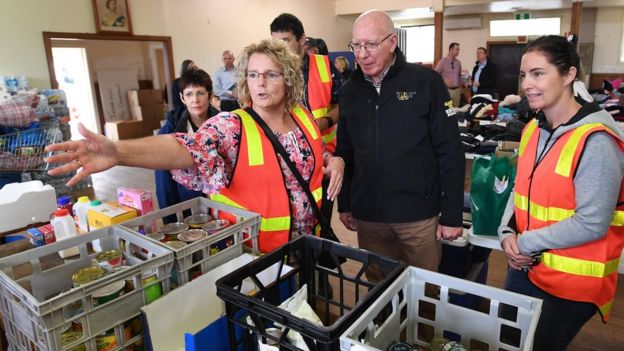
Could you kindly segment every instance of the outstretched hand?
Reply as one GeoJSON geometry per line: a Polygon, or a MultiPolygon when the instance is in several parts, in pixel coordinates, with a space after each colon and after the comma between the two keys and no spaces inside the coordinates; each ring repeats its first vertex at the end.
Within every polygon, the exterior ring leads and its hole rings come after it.
{"type": "Polygon", "coordinates": [[[328,176],[330,180],[327,191],[327,196],[328,200],[335,201],[335,200],[341,189],[343,180],[345,164],[341,157],[331,156],[327,162],[327,165],[323,167],[323,175],[328,176]]]}
{"type": "Polygon", "coordinates": [[[48,145],[45,150],[56,153],[44,159],[45,162],[55,164],[61,164],[50,170],[47,173],[54,176],[74,171],[78,172],[67,183],[68,186],[72,186],[91,174],[103,171],[111,168],[118,163],[117,149],[114,142],[101,135],[92,132],[87,129],[81,123],[77,123],[80,134],[86,139],[77,141],[70,141],[48,145]]]}

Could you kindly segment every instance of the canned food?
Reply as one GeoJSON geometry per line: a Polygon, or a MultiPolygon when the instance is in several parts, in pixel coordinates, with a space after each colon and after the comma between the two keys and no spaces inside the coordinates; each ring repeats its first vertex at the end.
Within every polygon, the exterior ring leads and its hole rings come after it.
{"type": "Polygon", "coordinates": [[[123,290],[127,282],[123,281],[118,281],[108,285],[105,287],[96,291],[94,291],[92,296],[93,298],[94,306],[97,306],[113,300],[117,298],[123,294],[123,290]]]}
{"type": "Polygon", "coordinates": [[[208,236],[208,234],[205,230],[201,229],[191,229],[189,230],[184,232],[177,235],[177,239],[182,242],[191,243],[206,237],[208,236]]]}
{"type": "MultiPolygon", "coordinates": [[[[62,346],[65,346],[70,344],[82,338],[83,334],[81,331],[79,331],[70,330],[63,332],[61,335],[61,342],[62,346]]],[[[76,346],[78,347],[72,349],[72,351],[81,351],[86,350],[86,348],[84,344],[82,345],[76,346]]]]}
{"type": "Polygon", "coordinates": [[[182,241],[176,240],[172,241],[169,241],[164,244],[174,249],[178,250],[188,245],[187,244],[187,243],[182,241]]]}
{"type": "Polygon", "coordinates": [[[162,289],[161,284],[158,279],[156,272],[152,271],[142,272],[142,279],[144,290],[145,299],[146,305],[154,301],[159,298],[162,294],[162,289]]]}
{"type": "Polygon", "coordinates": [[[188,224],[190,228],[195,229],[199,229],[208,222],[212,220],[212,216],[203,213],[199,213],[190,216],[184,219],[184,223],[188,224]]]}
{"type": "Polygon", "coordinates": [[[108,331],[95,337],[96,347],[97,351],[111,351],[117,348],[117,343],[115,333],[113,329],[108,331]]]}
{"type": "Polygon", "coordinates": [[[189,228],[188,224],[187,224],[180,222],[174,222],[176,223],[171,223],[167,224],[161,228],[160,232],[165,236],[163,240],[167,241],[176,240],[177,240],[177,235],[188,230],[189,228]]]}
{"type": "Polygon", "coordinates": [[[207,222],[202,228],[202,229],[206,231],[207,231],[209,235],[213,234],[218,231],[231,225],[232,224],[228,221],[223,219],[218,219],[207,222]]]}
{"type": "Polygon", "coordinates": [[[165,235],[161,232],[156,232],[154,233],[146,234],[146,236],[154,240],[158,241],[162,241],[165,237],[165,235]]]}
{"type": "Polygon", "coordinates": [[[79,286],[87,284],[97,280],[101,278],[105,273],[104,269],[99,266],[91,266],[86,268],[82,268],[73,274],[72,279],[75,287],[79,287],[79,286]]]}
{"type": "Polygon", "coordinates": [[[107,270],[110,270],[115,267],[121,266],[123,258],[122,252],[116,249],[111,250],[103,251],[99,253],[94,257],[99,266],[107,270]]]}

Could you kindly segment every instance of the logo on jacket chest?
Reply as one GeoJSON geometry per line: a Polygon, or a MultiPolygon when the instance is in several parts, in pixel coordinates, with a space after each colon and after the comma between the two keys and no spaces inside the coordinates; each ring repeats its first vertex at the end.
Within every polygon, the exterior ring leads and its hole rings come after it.
{"type": "Polygon", "coordinates": [[[416,96],[416,92],[412,91],[397,91],[396,94],[397,100],[400,101],[405,101],[410,100],[415,94],[416,96]]]}

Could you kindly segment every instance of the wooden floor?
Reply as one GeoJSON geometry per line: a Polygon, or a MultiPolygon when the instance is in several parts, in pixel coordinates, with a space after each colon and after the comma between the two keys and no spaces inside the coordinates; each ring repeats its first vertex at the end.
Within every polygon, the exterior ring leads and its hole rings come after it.
{"type": "MultiPolygon", "coordinates": [[[[601,322],[599,317],[595,316],[583,329],[569,347],[569,351],[601,351],[624,350],[624,280],[624,276],[620,275],[617,294],[609,323],[605,325],[601,322]]],[[[92,177],[97,198],[103,200],[116,200],[116,188],[123,186],[130,186],[137,187],[155,192],[153,171],[127,167],[117,167],[92,177]]],[[[507,267],[505,258],[502,252],[494,250],[490,257],[487,284],[496,287],[502,287],[507,267]]],[[[337,213],[333,215],[332,225],[337,235],[342,242],[353,246],[357,246],[356,234],[345,229],[338,219],[337,213]]]]}

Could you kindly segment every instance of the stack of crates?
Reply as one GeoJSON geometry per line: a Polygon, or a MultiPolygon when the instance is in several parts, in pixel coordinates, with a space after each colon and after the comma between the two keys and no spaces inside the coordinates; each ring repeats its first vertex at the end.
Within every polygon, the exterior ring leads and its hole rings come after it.
{"type": "Polygon", "coordinates": [[[430,350],[429,345],[434,338],[442,338],[460,343],[468,350],[495,351],[501,350],[516,351],[531,351],[534,334],[541,311],[542,300],[429,271],[409,266],[362,315],[349,328],[340,338],[342,351],[368,350],[385,351],[394,343],[408,343],[416,350],[430,350]],[[450,297],[451,291],[464,293],[480,298],[482,302],[480,307],[471,308],[454,303],[450,297]]]}
{"type": "Polygon", "coordinates": [[[36,351],[55,350],[88,351],[105,350],[143,350],[143,332],[138,318],[142,306],[169,291],[169,282],[173,261],[172,252],[123,228],[114,226],[106,228],[0,259],[0,307],[10,350],[36,351]],[[92,242],[98,240],[103,250],[117,250],[122,253],[127,266],[108,271],[103,277],[82,285],[74,284],[73,275],[79,270],[96,265],[92,242]],[[79,255],[62,260],[56,252],[77,246],[79,255]],[[102,291],[114,285],[124,287],[102,299],[102,291]]]}
{"type": "Polygon", "coordinates": [[[217,295],[226,302],[226,312],[228,319],[228,331],[231,349],[246,350],[256,349],[259,343],[289,350],[301,350],[285,337],[289,331],[299,332],[308,350],[339,351],[339,338],[343,333],[358,317],[399,275],[404,269],[403,263],[370,252],[312,236],[302,236],[240,268],[217,281],[217,295]],[[318,325],[278,307],[284,301],[304,286],[307,288],[307,302],[319,318],[323,325],[318,325]],[[333,269],[321,266],[319,262],[322,255],[328,255],[337,264],[342,258],[348,262],[333,269]],[[378,282],[367,281],[364,273],[369,269],[373,269],[380,273],[382,279],[378,282]],[[320,283],[321,279],[326,279],[334,287],[333,294],[328,294],[320,283]],[[243,337],[238,337],[234,331],[244,329],[243,337]],[[280,329],[284,332],[276,336],[276,329],[280,329]]]}
{"type": "Polygon", "coordinates": [[[258,245],[257,240],[261,218],[259,214],[245,210],[215,202],[203,197],[198,197],[142,216],[123,223],[124,227],[136,232],[143,231],[147,239],[174,252],[173,277],[177,286],[182,286],[197,276],[207,272],[241,255],[245,252],[258,253],[258,245]],[[148,235],[159,231],[164,218],[172,215],[176,216],[178,222],[183,222],[186,214],[208,214],[217,219],[222,211],[236,218],[236,222],[225,228],[204,238],[200,239],[181,248],[173,248],[161,242],[148,237],[148,235]],[[230,246],[217,252],[211,252],[211,248],[223,241],[228,241],[230,246]]]}

